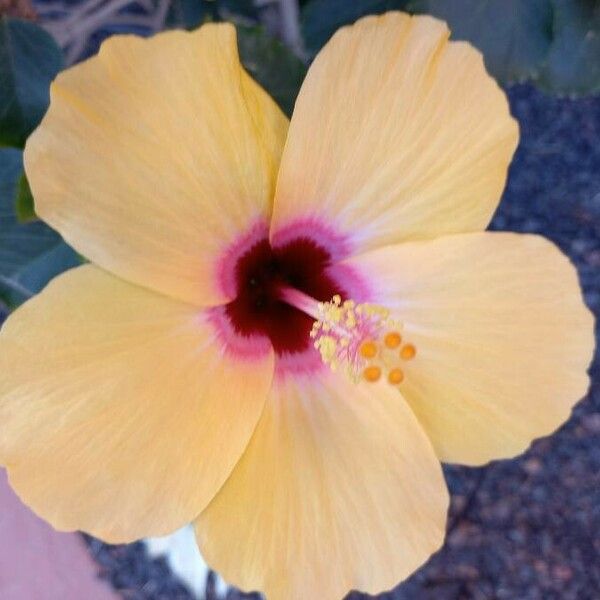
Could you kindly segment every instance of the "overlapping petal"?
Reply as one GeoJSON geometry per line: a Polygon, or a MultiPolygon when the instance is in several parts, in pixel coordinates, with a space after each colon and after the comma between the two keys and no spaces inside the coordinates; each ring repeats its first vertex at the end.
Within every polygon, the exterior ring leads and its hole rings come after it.
{"type": "Polygon", "coordinates": [[[277,379],[247,450],[220,492],[197,520],[196,529],[201,550],[210,565],[219,571],[227,580],[243,588],[263,590],[269,600],[339,600],[352,588],[374,593],[392,587],[409,574],[439,548],[443,540],[448,499],[440,465],[425,434],[401,396],[389,386],[356,385],[343,376],[328,371],[318,377],[277,379]]]}
{"type": "Polygon", "coordinates": [[[26,144],[25,163],[38,214],[63,235],[73,247],[97,264],[130,281],[199,305],[217,304],[225,299],[215,275],[216,258],[228,244],[258,220],[267,220],[271,212],[274,184],[288,122],[274,102],[243,70],[238,59],[235,28],[228,24],[203,26],[195,32],[171,31],[146,40],[132,36],[116,36],[103,43],[99,55],[60,74],[51,89],[51,104],[45,119],[26,144]]]}
{"type": "Polygon", "coordinates": [[[511,457],[525,450],[533,439],[550,433],[567,419],[574,404],[584,396],[588,385],[587,371],[594,349],[593,318],[583,301],[575,270],[568,260],[553,244],[538,236],[503,233],[478,233],[450,236],[432,241],[407,243],[373,251],[349,261],[354,267],[371,274],[376,301],[388,307],[404,324],[405,337],[417,345],[417,357],[406,364],[406,375],[401,390],[431,439],[440,458],[445,461],[476,465],[496,458],[511,457]]]}
{"type": "Polygon", "coordinates": [[[464,42],[448,42],[449,31],[444,23],[429,17],[389,13],[359,20],[354,26],[340,30],[319,54],[310,69],[297,100],[281,164],[273,216],[272,237],[298,219],[323,221],[336,227],[341,234],[349,237],[357,252],[401,241],[436,237],[443,234],[484,230],[498,203],[518,137],[517,123],[510,116],[506,97],[486,71],[480,53],[464,42]]]}
{"type": "Polygon", "coordinates": [[[83,529],[107,541],[120,542],[169,533],[194,519],[222,485],[245,448],[262,411],[273,373],[273,358],[270,353],[252,360],[231,357],[197,308],[131,285],[91,265],[63,273],[39,295],[12,314],[0,331],[0,463],[8,467],[11,483],[22,499],[59,530],[83,529]]]}

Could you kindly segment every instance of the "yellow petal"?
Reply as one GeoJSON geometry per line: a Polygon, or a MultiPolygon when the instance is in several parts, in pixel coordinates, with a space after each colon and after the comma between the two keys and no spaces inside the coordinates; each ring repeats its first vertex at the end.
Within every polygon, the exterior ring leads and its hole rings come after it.
{"type": "Polygon", "coordinates": [[[326,370],[325,375],[306,379],[277,380],[250,445],[225,485],[195,523],[200,548],[207,561],[229,581],[244,589],[264,591],[268,600],[340,600],[351,588],[375,593],[392,587],[412,572],[442,545],[448,499],[440,465],[427,438],[399,393],[385,384],[355,384],[326,370]]]}
{"type": "Polygon", "coordinates": [[[504,233],[476,233],[451,236],[433,241],[408,243],[373,251],[349,261],[356,268],[370,274],[376,300],[391,310],[404,324],[403,337],[413,343],[417,350],[416,356],[405,364],[405,378],[400,389],[429,435],[440,458],[445,461],[476,465],[496,458],[511,457],[525,450],[533,439],[551,433],[568,418],[572,407],[585,393],[589,383],[586,369],[592,357],[594,344],[592,315],[584,305],[575,269],[555,246],[542,237],[504,233]]]}
{"type": "Polygon", "coordinates": [[[12,313],[0,332],[0,463],[7,466],[11,483],[25,503],[60,530],[82,529],[110,542],[130,541],[146,535],[164,535],[191,521],[207,504],[226,479],[247,444],[262,411],[272,377],[273,361],[270,353],[259,359],[242,361],[226,355],[213,330],[198,309],[132,285],[92,266],[83,266],[58,277],[41,294],[12,313]]]}
{"type": "Polygon", "coordinates": [[[64,236],[78,251],[97,264],[126,279],[183,300],[207,306],[225,299],[215,274],[216,258],[240,233],[244,233],[257,221],[270,218],[274,183],[288,122],[268,95],[242,70],[238,59],[235,30],[232,25],[207,25],[192,33],[173,30],[145,40],[131,36],[115,36],[103,44],[99,55],[60,74],[52,86],[49,112],[26,145],[25,164],[38,214],[64,236]]]}
{"type": "Polygon", "coordinates": [[[401,241],[436,237],[442,234],[483,230],[497,205],[505,183],[507,169],[518,140],[518,127],[510,115],[505,95],[486,72],[480,53],[465,42],[449,42],[445,24],[430,17],[390,13],[382,16],[365,18],[337,33],[316,58],[303,85],[293,115],[279,175],[274,211],[273,237],[299,219],[321,221],[345,235],[357,251],[401,241]]]}

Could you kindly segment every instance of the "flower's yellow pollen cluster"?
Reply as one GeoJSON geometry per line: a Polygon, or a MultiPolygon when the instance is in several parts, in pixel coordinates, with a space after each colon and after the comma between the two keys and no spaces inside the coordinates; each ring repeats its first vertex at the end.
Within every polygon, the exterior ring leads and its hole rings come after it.
{"type": "Polygon", "coordinates": [[[379,340],[367,339],[360,346],[360,354],[366,361],[362,371],[362,376],[365,381],[372,382],[379,380],[383,372],[387,373],[387,381],[392,385],[399,385],[404,381],[405,375],[402,362],[412,360],[416,355],[416,347],[412,344],[402,344],[402,335],[397,331],[393,330],[385,333],[379,340]]]}
{"type": "Polygon", "coordinates": [[[330,302],[318,304],[318,318],[314,324],[310,335],[314,340],[314,346],[319,352],[323,361],[335,370],[341,365],[346,367],[351,377],[357,381],[361,379],[370,382],[380,381],[384,373],[390,385],[399,385],[404,380],[403,361],[412,360],[416,355],[416,347],[412,344],[404,344],[400,331],[401,325],[390,317],[388,310],[380,306],[369,304],[358,304],[351,300],[342,301],[340,296],[336,295],[330,302]]]}
{"type": "Polygon", "coordinates": [[[361,344],[360,349],[360,353],[363,358],[367,359],[374,358],[377,354],[378,351],[376,343],[372,341],[366,341],[361,344]]]}

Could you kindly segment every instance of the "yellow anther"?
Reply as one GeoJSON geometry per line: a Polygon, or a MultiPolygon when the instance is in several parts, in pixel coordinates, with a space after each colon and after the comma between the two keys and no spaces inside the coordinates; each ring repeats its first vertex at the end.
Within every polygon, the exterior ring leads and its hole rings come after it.
{"type": "Polygon", "coordinates": [[[345,326],[350,329],[351,329],[355,328],[357,323],[355,315],[348,308],[348,314],[347,312],[345,326]]]}
{"type": "Polygon", "coordinates": [[[371,382],[375,382],[379,380],[381,376],[381,371],[380,367],[373,365],[366,367],[363,371],[363,376],[366,381],[371,382]]]}
{"type": "Polygon", "coordinates": [[[336,341],[334,337],[324,335],[314,344],[315,348],[319,350],[322,360],[326,363],[331,365],[334,361],[336,353],[336,341]]]}
{"type": "Polygon", "coordinates": [[[416,353],[416,349],[414,345],[410,344],[405,344],[400,351],[400,357],[405,360],[409,360],[415,357],[416,353]]]}
{"type": "Polygon", "coordinates": [[[399,368],[393,368],[388,374],[388,382],[393,385],[396,385],[402,382],[404,378],[404,374],[402,370],[399,368]]]}
{"type": "Polygon", "coordinates": [[[377,354],[377,346],[375,342],[371,340],[367,340],[361,344],[360,349],[360,353],[363,358],[374,358],[377,354]]]}
{"type": "Polygon", "coordinates": [[[415,347],[409,344],[402,346],[401,323],[391,318],[388,309],[377,305],[356,302],[349,299],[343,301],[340,295],[334,296],[330,302],[316,302],[293,290],[285,290],[285,300],[316,319],[310,334],[323,362],[333,369],[345,367],[352,381],[366,380],[373,383],[385,376],[391,384],[396,385],[405,379],[400,363],[400,358],[409,359],[415,355],[415,347]],[[377,364],[373,364],[373,359],[377,359],[377,364]]]}
{"type": "Polygon", "coordinates": [[[384,341],[386,348],[394,349],[400,346],[402,339],[400,333],[393,331],[395,332],[390,332],[385,335],[384,341]]]}

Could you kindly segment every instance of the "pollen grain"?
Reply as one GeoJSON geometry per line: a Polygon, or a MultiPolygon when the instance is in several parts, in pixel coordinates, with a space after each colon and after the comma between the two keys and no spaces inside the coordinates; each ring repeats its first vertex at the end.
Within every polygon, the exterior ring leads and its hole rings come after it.
{"type": "Polygon", "coordinates": [[[367,359],[374,358],[377,354],[377,347],[376,343],[372,340],[366,340],[361,344],[360,349],[360,353],[362,357],[367,359]]]}
{"type": "Polygon", "coordinates": [[[389,371],[388,376],[388,382],[393,385],[397,385],[401,383],[404,379],[404,375],[403,371],[399,368],[394,368],[389,371]]]}
{"type": "Polygon", "coordinates": [[[416,349],[414,345],[412,344],[406,344],[401,348],[400,353],[400,357],[404,360],[410,360],[414,358],[416,354],[416,349]]]}
{"type": "Polygon", "coordinates": [[[394,349],[400,346],[402,339],[401,334],[395,331],[391,331],[385,335],[384,343],[387,348],[394,349]]]}
{"type": "Polygon", "coordinates": [[[379,380],[381,376],[381,368],[375,365],[371,365],[366,367],[363,371],[363,376],[366,381],[371,382],[375,382],[379,380]]]}

